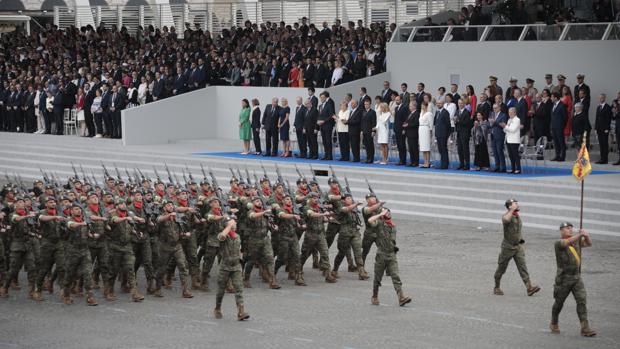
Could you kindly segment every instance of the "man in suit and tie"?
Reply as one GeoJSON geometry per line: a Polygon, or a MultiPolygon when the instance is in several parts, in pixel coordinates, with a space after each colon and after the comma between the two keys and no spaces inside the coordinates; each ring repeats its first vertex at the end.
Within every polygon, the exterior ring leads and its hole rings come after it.
{"type": "Polygon", "coordinates": [[[404,133],[404,125],[405,121],[410,114],[408,105],[401,103],[401,99],[400,95],[395,97],[394,123],[394,130],[399,156],[399,161],[397,164],[398,166],[402,166],[406,165],[407,151],[405,134],[404,133]]]}
{"type": "Polygon", "coordinates": [[[599,104],[597,107],[596,111],[595,128],[599,142],[600,148],[600,159],[595,164],[608,164],[609,142],[609,133],[611,129],[612,111],[610,105],[606,103],[606,94],[600,94],[599,99],[599,104]]]}
{"type": "Polygon", "coordinates": [[[565,161],[566,145],[563,131],[566,125],[568,118],[567,111],[564,105],[560,101],[560,92],[553,92],[551,95],[551,100],[553,104],[551,115],[551,130],[553,137],[555,156],[551,161],[565,161]]]}
{"type": "Polygon", "coordinates": [[[479,112],[486,118],[488,118],[492,110],[492,105],[489,103],[487,94],[486,93],[482,93],[479,98],[479,103],[476,108],[476,113],[479,112]]]}
{"type": "Polygon", "coordinates": [[[311,100],[307,98],[305,105],[307,111],[307,115],[305,117],[303,126],[307,141],[308,145],[309,151],[308,159],[314,160],[318,160],[318,140],[317,142],[318,131],[317,127],[318,111],[316,107],[314,107],[311,100]]]}
{"type": "Polygon", "coordinates": [[[35,112],[35,107],[34,102],[36,94],[33,85],[29,85],[23,101],[24,121],[23,128],[23,132],[33,133],[37,127],[37,122],[35,112]]]}
{"type": "Polygon", "coordinates": [[[458,85],[456,84],[451,84],[450,89],[450,94],[452,97],[452,99],[453,103],[458,104],[459,99],[460,101],[460,96],[458,92],[458,85]]]}
{"type": "Polygon", "coordinates": [[[362,115],[364,111],[364,107],[359,104],[357,100],[351,100],[351,107],[352,111],[350,116],[347,122],[351,151],[353,157],[352,162],[360,162],[360,151],[361,129],[361,125],[362,115]]]}
{"type": "Polygon", "coordinates": [[[551,112],[553,105],[550,99],[549,91],[545,89],[542,93],[537,94],[536,99],[533,118],[533,124],[535,139],[537,142],[542,136],[548,137],[549,131],[550,120],[551,112]]]}
{"type": "Polygon", "coordinates": [[[473,127],[474,122],[468,109],[466,109],[463,99],[458,99],[458,108],[455,122],[455,126],[457,134],[457,146],[460,165],[458,169],[468,171],[470,168],[470,146],[471,130],[473,127]]]}
{"type": "Polygon", "coordinates": [[[315,73],[313,79],[314,83],[314,87],[324,88],[327,80],[328,78],[328,71],[324,64],[323,65],[321,58],[316,56],[315,61],[315,73]]]}
{"type": "Polygon", "coordinates": [[[336,117],[335,112],[335,105],[328,92],[324,90],[320,95],[319,113],[317,123],[320,129],[324,150],[324,155],[322,160],[333,160],[332,143],[332,135],[336,117]]]}
{"type": "Polygon", "coordinates": [[[308,87],[308,98],[311,102],[313,108],[318,109],[318,104],[319,100],[315,95],[315,88],[313,87],[308,87]]]}
{"type": "Polygon", "coordinates": [[[280,106],[278,104],[278,98],[273,98],[271,104],[266,107],[263,116],[262,122],[262,126],[265,131],[266,148],[266,152],[263,156],[277,156],[278,154],[279,131],[278,126],[278,122],[280,106]]]}
{"type": "MultiPolygon", "coordinates": [[[[587,101],[587,106],[589,107],[591,101],[590,88],[584,81],[585,77],[585,75],[580,73],[576,76],[577,80],[577,84],[574,88],[574,91],[573,96],[578,96],[579,92],[582,88],[585,92],[585,97],[584,97],[587,101]]],[[[582,101],[580,102],[585,105],[584,106],[584,111],[587,111],[586,104],[582,101]]]]}
{"type": "Polygon", "coordinates": [[[115,84],[112,88],[112,91],[110,99],[110,110],[112,125],[112,138],[121,138],[122,134],[121,115],[121,111],[125,106],[125,100],[123,95],[118,91],[118,88],[115,84]]]}
{"type": "Polygon", "coordinates": [[[528,106],[525,98],[523,98],[521,89],[517,87],[513,88],[514,94],[514,98],[517,100],[515,105],[517,112],[517,116],[519,117],[522,127],[520,131],[520,135],[522,136],[526,135],[529,130],[530,126],[530,119],[528,116],[528,106]]]}
{"type": "Polygon", "coordinates": [[[425,84],[421,82],[419,82],[417,86],[416,101],[418,106],[421,106],[422,104],[424,95],[426,94],[424,90],[425,88],[425,84]]]}
{"type": "Polygon", "coordinates": [[[300,153],[295,155],[300,158],[307,158],[307,142],[306,135],[304,129],[305,119],[308,111],[303,104],[302,97],[297,97],[296,99],[295,116],[293,125],[297,136],[297,141],[300,153]]]}
{"type": "Polygon", "coordinates": [[[102,93],[101,96],[102,97],[101,102],[102,116],[105,130],[104,137],[108,138],[112,137],[113,133],[113,128],[112,117],[110,109],[111,105],[111,96],[107,83],[103,83],[101,86],[102,93]]]}
{"type": "Polygon", "coordinates": [[[358,106],[363,109],[364,105],[364,101],[367,99],[371,100],[370,96],[367,95],[367,91],[366,87],[361,87],[360,90],[360,97],[358,101],[358,106]]]}
{"type": "Polygon", "coordinates": [[[178,95],[184,93],[186,89],[186,79],[181,70],[177,70],[177,75],[175,76],[173,85],[172,90],[172,94],[174,95],[178,95]]]}
{"type": "MultiPolygon", "coordinates": [[[[408,105],[406,118],[403,127],[403,133],[406,138],[407,146],[409,149],[409,151],[411,162],[408,166],[415,167],[419,166],[419,132],[418,134],[419,124],[420,112],[417,107],[417,102],[412,99],[408,105]]],[[[403,110],[405,107],[403,104],[403,110]]]]}
{"type": "Polygon", "coordinates": [[[396,92],[390,88],[390,84],[388,81],[384,81],[383,85],[384,89],[381,92],[381,99],[383,103],[388,103],[388,105],[391,101],[391,97],[393,92],[396,92]]]}
{"type": "Polygon", "coordinates": [[[304,67],[304,77],[303,75],[304,82],[304,86],[309,87],[314,87],[314,83],[313,79],[315,72],[316,67],[312,64],[312,59],[307,57],[306,61],[306,65],[304,67]]]}
{"type": "Polygon", "coordinates": [[[505,141],[505,133],[503,128],[508,121],[508,115],[501,111],[501,106],[498,104],[493,104],[493,112],[490,113],[489,119],[491,127],[492,147],[493,153],[495,160],[495,167],[494,172],[506,173],[506,164],[504,151],[505,141]]]}
{"type": "Polygon", "coordinates": [[[363,140],[363,144],[365,148],[366,154],[366,163],[373,163],[374,161],[375,148],[374,147],[374,139],[376,123],[376,115],[375,110],[371,108],[371,99],[364,99],[364,109],[362,113],[361,120],[361,129],[363,140]]]}
{"type": "Polygon", "coordinates": [[[64,86],[60,83],[57,90],[55,93],[53,103],[53,111],[54,119],[56,126],[56,135],[63,135],[64,131],[64,109],[63,98],[64,86]]]}
{"type": "Polygon", "coordinates": [[[407,109],[409,108],[410,94],[407,90],[408,89],[408,85],[406,83],[402,83],[401,86],[401,92],[399,96],[400,96],[402,105],[407,109]]]}
{"type": "Polygon", "coordinates": [[[439,169],[449,169],[449,158],[447,145],[449,137],[452,131],[450,116],[449,112],[444,108],[444,101],[437,101],[437,109],[434,119],[435,131],[435,135],[437,142],[438,151],[440,155],[441,159],[441,164],[439,169]]]}
{"type": "Polygon", "coordinates": [[[165,98],[164,91],[165,85],[165,81],[162,75],[158,70],[155,74],[155,80],[153,88],[153,101],[156,101],[165,98]]]}
{"type": "Polygon", "coordinates": [[[255,147],[255,155],[261,155],[262,153],[261,142],[260,138],[261,122],[261,114],[259,106],[259,101],[255,97],[252,101],[252,106],[253,108],[251,116],[251,123],[253,139],[255,147]]]}

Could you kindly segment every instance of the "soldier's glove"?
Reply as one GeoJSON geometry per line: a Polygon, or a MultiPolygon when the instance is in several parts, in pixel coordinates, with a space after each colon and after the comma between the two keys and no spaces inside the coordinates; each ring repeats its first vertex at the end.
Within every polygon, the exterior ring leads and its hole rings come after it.
{"type": "Polygon", "coordinates": [[[395,246],[394,248],[394,252],[397,253],[399,250],[399,248],[395,246]]]}
{"type": "Polygon", "coordinates": [[[520,241],[519,239],[519,244],[524,244],[525,242],[525,240],[521,239],[520,241]]]}

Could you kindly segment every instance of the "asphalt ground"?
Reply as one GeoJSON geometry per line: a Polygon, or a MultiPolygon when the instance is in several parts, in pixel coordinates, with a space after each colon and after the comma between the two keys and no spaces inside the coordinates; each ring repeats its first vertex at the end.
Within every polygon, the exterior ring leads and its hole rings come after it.
{"type": "MultiPolygon", "coordinates": [[[[57,295],[45,295],[46,300],[40,303],[26,299],[26,290],[10,291],[9,299],[0,299],[0,348],[314,348],[618,348],[620,344],[620,309],[618,298],[620,291],[620,240],[594,237],[594,246],[583,252],[583,277],[588,294],[588,309],[591,326],[600,333],[594,338],[581,338],[573,297],[568,297],[560,319],[561,335],[551,334],[548,329],[553,301],[553,285],[556,269],[553,245],[558,232],[532,233],[525,231],[527,264],[532,279],[543,288],[538,294],[528,297],[513,262],[509,267],[502,283],[505,296],[493,296],[493,280],[501,239],[500,225],[491,230],[397,219],[400,275],[406,292],[414,301],[405,307],[399,307],[390,279],[384,278],[380,294],[381,306],[370,305],[375,248],[371,251],[367,265],[372,280],[358,281],[356,273],[345,272],[346,262],[341,266],[340,278],[337,284],[326,284],[317,269],[312,271],[309,260],[305,269],[306,287],[294,286],[281,271],[279,279],[283,289],[271,290],[253,274],[253,288],[244,290],[246,309],[252,317],[246,322],[237,322],[233,294],[225,294],[223,307],[224,319],[216,320],[213,316],[215,292],[194,291],[195,298],[188,300],[180,297],[179,281],[174,282],[174,290],[164,290],[164,298],[147,297],[142,303],[131,303],[130,295],[117,292],[119,300],[112,302],[103,301],[100,290],[96,291],[100,306],[87,307],[83,298],[76,298],[72,306],[63,305],[57,295]]],[[[139,270],[139,287],[144,290],[144,273],[139,270]]],[[[336,253],[335,243],[329,251],[332,263],[336,253]]],[[[26,275],[21,273],[21,285],[26,286],[26,275]]],[[[216,285],[212,276],[210,284],[216,285]]]]}

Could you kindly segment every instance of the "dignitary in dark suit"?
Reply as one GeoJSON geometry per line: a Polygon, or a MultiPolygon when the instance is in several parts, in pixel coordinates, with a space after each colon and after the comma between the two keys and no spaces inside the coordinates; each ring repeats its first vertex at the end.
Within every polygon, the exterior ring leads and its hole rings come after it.
{"type": "Polygon", "coordinates": [[[293,124],[297,138],[297,141],[299,149],[299,153],[297,156],[301,158],[306,158],[308,153],[307,152],[307,141],[306,134],[304,130],[305,119],[307,112],[307,110],[303,103],[302,97],[296,97],[296,103],[294,120],[293,124]]]}
{"type": "Polygon", "coordinates": [[[348,130],[351,152],[353,156],[352,162],[360,162],[360,151],[361,131],[361,127],[362,115],[365,111],[363,106],[359,104],[357,100],[351,100],[351,107],[352,111],[350,116],[347,122],[348,130]]]}
{"type": "Polygon", "coordinates": [[[611,128],[612,110],[609,104],[606,103],[606,95],[602,93],[599,97],[599,104],[597,107],[596,111],[595,128],[599,142],[600,148],[600,159],[595,163],[600,164],[608,164],[609,142],[609,133],[611,128]]]}
{"type": "Polygon", "coordinates": [[[588,113],[584,111],[584,106],[581,102],[577,102],[574,106],[575,113],[571,120],[572,126],[572,135],[575,141],[575,145],[577,149],[580,149],[582,144],[585,132],[586,141],[586,145],[589,149],[589,136],[591,129],[591,124],[588,117],[588,113]]]}
{"type": "Polygon", "coordinates": [[[54,120],[56,127],[56,134],[61,136],[64,132],[64,118],[63,120],[64,115],[63,92],[64,89],[62,85],[60,85],[54,96],[53,106],[53,110],[54,120]]]}
{"type": "Polygon", "coordinates": [[[457,134],[457,144],[459,160],[459,170],[470,170],[470,144],[471,132],[474,122],[468,109],[466,109],[463,99],[458,99],[458,108],[455,121],[455,127],[457,134]]]}
{"type": "Polygon", "coordinates": [[[109,112],[111,116],[112,126],[112,138],[121,138],[122,136],[121,114],[121,110],[125,108],[125,99],[123,94],[118,91],[118,88],[115,84],[112,88],[112,92],[110,98],[110,103],[109,112]]]}
{"type": "Polygon", "coordinates": [[[258,99],[254,98],[251,103],[252,103],[251,123],[253,140],[255,148],[255,155],[261,155],[262,153],[261,142],[260,138],[261,122],[261,113],[259,105],[260,104],[258,99]]]}
{"type": "Polygon", "coordinates": [[[543,136],[548,137],[549,133],[549,128],[551,115],[551,111],[553,107],[553,103],[551,102],[550,97],[549,91],[545,89],[541,94],[537,94],[534,108],[533,123],[534,133],[536,142],[543,136]]]}
{"type": "MultiPolygon", "coordinates": [[[[315,89],[314,87],[310,87],[307,89],[308,93],[308,98],[311,102],[312,106],[317,109],[318,109],[318,104],[319,100],[315,95],[315,89]]],[[[304,104],[305,106],[305,103],[304,104]]]]}
{"type": "Polygon", "coordinates": [[[363,144],[365,148],[366,154],[366,163],[374,163],[374,155],[375,151],[374,146],[374,139],[376,123],[377,123],[376,112],[371,107],[371,99],[364,99],[364,109],[362,113],[361,120],[361,128],[363,140],[363,144]]]}
{"type": "Polygon", "coordinates": [[[435,131],[435,135],[437,142],[438,151],[440,155],[441,161],[439,169],[449,169],[449,158],[447,145],[449,137],[452,131],[449,112],[444,108],[444,101],[438,101],[437,106],[438,110],[436,111],[434,119],[435,131]]]}
{"type": "Polygon", "coordinates": [[[404,105],[401,101],[401,96],[397,96],[395,97],[394,122],[394,130],[399,156],[399,161],[396,165],[402,166],[406,165],[407,151],[406,138],[403,125],[408,117],[410,113],[409,109],[409,105],[404,105]]]}
{"type": "Polygon", "coordinates": [[[563,103],[560,102],[560,95],[558,91],[551,94],[551,100],[553,104],[551,115],[551,130],[553,137],[555,156],[551,161],[565,161],[566,148],[564,135],[563,131],[568,120],[567,110],[563,103]]]}
{"type": "Polygon", "coordinates": [[[314,160],[318,159],[318,143],[317,139],[318,133],[317,123],[318,117],[318,111],[313,105],[311,99],[307,99],[305,103],[306,111],[306,115],[304,118],[304,130],[306,137],[308,145],[309,151],[308,159],[314,160]]]}
{"type": "Polygon", "coordinates": [[[262,126],[265,131],[266,151],[265,156],[277,156],[278,154],[279,133],[278,126],[278,120],[280,112],[280,107],[278,104],[278,98],[273,98],[271,104],[266,107],[263,116],[262,122],[262,126]]]}
{"type": "Polygon", "coordinates": [[[22,105],[24,122],[23,126],[23,132],[33,133],[36,129],[37,125],[37,120],[36,120],[34,100],[35,100],[36,93],[33,86],[29,84],[28,89],[25,93],[23,100],[23,107],[22,105]]]}
{"type": "MultiPolygon", "coordinates": [[[[412,99],[408,105],[406,118],[402,126],[404,137],[405,137],[411,160],[409,166],[415,167],[419,166],[419,140],[420,112],[417,107],[417,102],[412,99]]],[[[425,165],[430,165],[430,151],[429,154],[429,159],[425,159],[425,165]]]]}
{"type": "Polygon", "coordinates": [[[84,110],[83,108],[84,113],[85,123],[87,130],[88,137],[94,137],[96,133],[94,121],[93,116],[91,109],[95,96],[96,92],[96,88],[91,86],[89,83],[84,83],[84,91],[85,95],[84,102],[84,110]]]}
{"type": "Polygon", "coordinates": [[[525,99],[522,95],[522,90],[519,88],[514,88],[514,97],[516,101],[515,106],[517,110],[517,116],[519,117],[522,128],[521,127],[520,135],[523,136],[527,134],[529,130],[530,126],[530,120],[528,116],[528,107],[527,103],[525,99]]]}
{"type": "Polygon", "coordinates": [[[505,144],[505,133],[503,129],[508,121],[508,115],[501,111],[501,106],[498,104],[493,104],[493,112],[489,115],[489,120],[491,128],[492,148],[495,161],[495,167],[494,172],[506,173],[506,163],[504,150],[505,144]]]}
{"type": "Polygon", "coordinates": [[[384,81],[383,85],[384,89],[381,92],[381,102],[389,104],[391,101],[391,97],[392,95],[395,91],[390,88],[390,84],[388,81],[384,81]]]}
{"type": "Polygon", "coordinates": [[[325,91],[320,94],[320,101],[318,109],[319,114],[318,117],[317,124],[320,130],[323,144],[324,152],[323,160],[333,160],[332,145],[332,135],[335,124],[336,116],[334,101],[330,97],[329,92],[325,91]]]}
{"type": "MultiPolygon", "coordinates": [[[[575,85],[574,90],[573,96],[577,96],[579,95],[579,91],[583,89],[585,92],[584,98],[587,100],[587,106],[589,107],[591,101],[590,88],[584,81],[585,77],[585,75],[580,73],[576,76],[577,81],[577,85],[575,85]]],[[[588,110],[585,103],[582,101],[584,105],[584,111],[588,110]]]]}

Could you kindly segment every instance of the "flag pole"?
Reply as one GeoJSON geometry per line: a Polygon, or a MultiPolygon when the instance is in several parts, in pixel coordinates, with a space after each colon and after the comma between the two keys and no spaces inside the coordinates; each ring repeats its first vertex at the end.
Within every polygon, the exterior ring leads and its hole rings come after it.
{"type": "Polygon", "coordinates": [[[580,212],[580,221],[579,226],[581,230],[583,227],[583,213],[584,195],[584,183],[585,179],[582,179],[581,182],[581,193],[580,212]]]}

